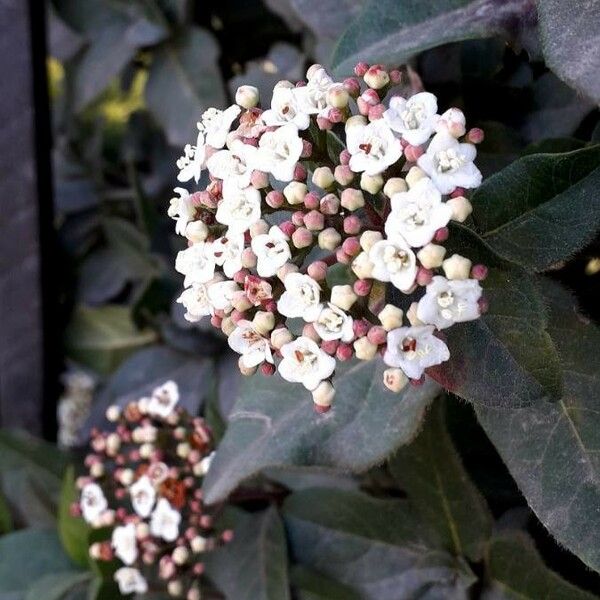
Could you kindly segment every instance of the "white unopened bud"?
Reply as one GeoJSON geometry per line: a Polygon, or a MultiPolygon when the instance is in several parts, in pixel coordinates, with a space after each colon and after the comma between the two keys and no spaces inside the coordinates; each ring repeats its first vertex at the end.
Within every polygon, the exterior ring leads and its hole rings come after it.
{"type": "Polygon", "coordinates": [[[368,340],[366,336],[356,340],[353,344],[354,349],[356,357],[360,360],[372,360],[376,355],[378,350],[378,346],[368,340]]]}
{"type": "Polygon", "coordinates": [[[255,107],[259,101],[259,91],[256,87],[249,85],[241,85],[237,90],[235,96],[235,100],[237,104],[243,108],[248,109],[255,107]]]}
{"type": "Polygon", "coordinates": [[[364,116],[360,115],[355,115],[347,119],[345,126],[346,133],[351,127],[359,125],[363,126],[367,124],[367,120],[364,116]]]}
{"type": "Polygon", "coordinates": [[[139,540],[143,540],[149,537],[150,533],[150,528],[149,524],[144,522],[141,522],[136,525],[136,538],[139,540]]]}
{"type": "Polygon", "coordinates": [[[207,547],[207,539],[201,536],[195,536],[190,542],[190,547],[194,553],[201,553],[205,551],[207,547]]]}
{"type": "Polygon", "coordinates": [[[461,223],[465,221],[472,212],[473,208],[469,200],[462,196],[457,196],[459,197],[451,198],[445,203],[452,208],[452,218],[453,220],[461,223]]]}
{"type": "Polygon", "coordinates": [[[186,442],[182,442],[177,445],[176,452],[179,457],[185,459],[189,454],[191,450],[190,444],[186,442]]]}
{"type": "Polygon", "coordinates": [[[287,328],[283,327],[278,328],[273,330],[270,337],[271,344],[275,349],[279,349],[285,345],[293,340],[293,336],[287,328]]]}
{"type": "Polygon", "coordinates": [[[383,178],[380,174],[374,175],[372,176],[362,172],[360,183],[360,187],[364,190],[372,194],[377,194],[382,188],[384,183],[383,178]]]}
{"type": "Polygon", "coordinates": [[[406,181],[399,177],[393,177],[387,180],[383,188],[383,193],[390,199],[394,194],[407,191],[408,187],[406,181]]]}
{"type": "Polygon", "coordinates": [[[368,230],[363,232],[360,238],[360,244],[362,248],[365,252],[368,252],[374,244],[383,239],[383,235],[379,231],[368,230]]]}
{"type": "Polygon", "coordinates": [[[320,248],[328,250],[333,250],[337,248],[340,244],[341,240],[341,236],[337,230],[331,227],[325,229],[318,234],[318,244],[320,248]]]}
{"type": "Polygon", "coordinates": [[[118,452],[121,446],[121,440],[118,434],[113,432],[107,436],[105,449],[108,456],[115,456],[118,452]]]}
{"type": "Polygon", "coordinates": [[[358,209],[363,207],[365,203],[364,196],[361,190],[356,189],[352,188],[344,189],[341,195],[341,206],[346,209],[350,211],[354,211],[358,209]]]}
{"type": "Polygon", "coordinates": [[[422,248],[417,254],[417,256],[422,266],[428,269],[433,269],[441,266],[446,252],[446,248],[440,245],[429,243],[422,248]]]}
{"type": "Polygon", "coordinates": [[[406,175],[405,180],[409,188],[411,188],[420,180],[426,175],[424,171],[417,166],[411,167],[406,175]]]}
{"type": "Polygon", "coordinates": [[[96,462],[90,466],[90,475],[94,478],[98,478],[103,476],[105,471],[104,464],[100,462],[96,462]]]}
{"type": "Polygon", "coordinates": [[[123,486],[128,487],[133,483],[134,475],[134,474],[133,470],[129,469],[124,469],[120,474],[119,480],[123,486]]]}
{"type": "Polygon", "coordinates": [[[443,261],[442,266],[447,279],[456,280],[468,279],[470,274],[472,263],[470,260],[458,254],[453,254],[451,257],[443,261]]]}
{"type": "Polygon", "coordinates": [[[251,308],[252,304],[248,298],[245,292],[241,290],[233,294],[231,301],[232,307],[240,312],[243,312],[251,308]]]}
{"type": "Polygon", "coordinates": [[[275,318],[273,313],[264,311],[258,311],[255,315],[252,322],[256,330],[262,335],[267,335],[273,328],[275,324],[275,318]]]}
{"type": "Polygon", "coordinates": [[[399,308],[391,304],[386,304],[384,308],[379,312],[378,317],[383,327],[388,331],[401,327],[403,320],[403,311],[399,308]]]}
{"type": "Polygon", "coordinates": [[[193,221],[187,224],[185,231],[185,237],[190,241],[194,243],[202,242],[208,237],[209,231],[207,226],[202,220],[196,220],[198,221],[193,221]]]}
{"type": "Polygon", "coordinates": [[[171,555],[174,563],[178,565],[182,565],[186,563],[189,556],[189,551],[183,546],[177,546],[173,551],[171,555]]]}
{"type": "Polygon", "coordinates": [[[390,80],[389,75],[385,70],[377,66],[371,66],[366,72],[364,76],[364,80],[367,85],[371,88],[376,89],[380,89],[384,87],[388,84],[390,80]]]}
{"type": "Polygon", "coordinates": [[[320,64],[314,62],[307,70],[306,75],[307,79],[311,79],[324,67],[320,64]]]}
{"type": "Polygon", "coordinates": [[[181,595],[183,591],[183,586],[180,580],[173,580],[168,583],[167,588],[168,594],[173,597],[177,597],[181,595]]]}
{"type": "Polygon", "coordinates": [[[256,237],[256,236],[268,233],[270,226],[265,220],[261,219],[251,225],[249,230],[252,238],[256,237]]]}
{"type": "Polygon", "coordinates": [[[283,190],[283,193],[288,203],[292,205],[302,204],[308,191],[307,186],[303,183],[295,181],[291,181],[283,190]]]}
{"type": "Polygon", "coordinates": [[[233,320],[229,317],[228,316],[224,318],[223,318],[221,322],[221,329],[223,333],[227,336],[231,335],[232,332],[236,329],[236,325],[233,320]]]}
{"type": "Polygon", "coordinates": [[[409,322],[413,327],[423,325],[425,324],[417,317],[417,310],[418,304],[417,302],[413,302],[406,313],[406,316],[409,322]]]}
{"type": "Polygon", "coordinates": [[[244,356],[243,355],[239,357],[238,362],[238,366],[240,373],[244,376],[250,376],[254,374],[257,370],[257,366],[250,367],[246,366],[245,362],[244,361],[244,356]]]}
{"type": "Polygon", "coordinates": [[[94,560],[98,560],[101,558],[102,552],[102,547],[100,543],[98,542],[94,542],[89,548],[89,553],[90,557],[94,560]]]}
{"type": "Polygon", "coordinates": [[[383,381],[385,386],[391,391],[395,393],[399,393],[408,383],[408,378],[402,370],[398,368],[389,368],[384,371],[383,376],[383,381]]]}
{"type": "Polygon", "coordinates": [[[330,87],[327,93],[327,104],[335,108],[342,109],[348,105],[350,96],[345,88],[342,84],[335,84],[330,87]]]}
{"type": "Polygon", "coordinates": [[[326,166],[315,168],[313,173],[312,180],[313,184],[322,189],[327,189],[331,187],[335,180],[334,176],[330,168],[326,166]]]}
{"type": "Polygon", "coordinates": [[[285,263],[277,272],[277,277],[283,282],[288,274],[294,272],[298,272],[299,270],[298,266],[292,263],[285,263]]]}
{"type": "Polygon", "coordinates": [[[336,392],[332,385],[329,381],[322,381],[312,392],[313,401],[317,406],[324,407],[330,407],[336,392]]]}
{"type": "Polygon", "coordinates": [[[370,260],[367,252],[363,251],[353,260],[351,267],[353,271],[359,279],[367,279],[372,277],[373,264],[370,260]]]}
{"type": "Polygon", "coordinates": [[[115,405],[112,405],[107,408],[106,412],[106,416],[107,420],[111,422],[115,422],[119,419],[121,414],[121,410],[119,406],[115,405]]]}
{"type": "Polygon", "coordinates": [[[349,310],[356,301],[357,297],[350,285],[337,285],[332,287],[331,292],[331,303],[344,310],[349,310]]]}

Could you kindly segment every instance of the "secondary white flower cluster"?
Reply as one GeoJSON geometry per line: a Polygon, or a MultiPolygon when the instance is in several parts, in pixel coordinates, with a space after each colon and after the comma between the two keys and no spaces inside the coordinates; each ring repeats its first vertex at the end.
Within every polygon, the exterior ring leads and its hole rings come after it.
{"type": "Polygon", "coordinates": [[[335,393],[331,382],[337,363],[354,357],[368,361],[380,353],[388,366],[383,382],[398,392],[409,379],[419,384],[425,369],[448,360],[449,350],[437,332],[456,323],[478,318],[483,304],[480,283],[487,269],[457,254],[447,257],[443,243],[449,236],[449,221],[465,222],[472,209],[465,193],[481,184],[481,174],[474,163],[477,144],[484,138],[481,129],[466,130],[464,113],[454,107],[439,115],[436,96],[423,91],[406,98],[400,94],[403,72],[359,63],[353,77],[337,83],[319,64],[308,68],[306,82],[279,81],[267,110],[260,110],[257,89],[243,85],[236,93],[236,104],[224,110],[211,108],[202,115],[195,146],[187,145],[178,163],[180,182],[191,185],[205,174],[207,183],[198,190],[176,189],[168,213],[176,222],[176,232],[188,239],[188,248],[178,253],[175,269],[183,275],[185,289],[179,299],[190,322],[207,317],[227,335],[231,348],[240,354],[239,367],[247,375],[259,368],[265,376],[277,372],[288,381],[301,383],[312,392],[317,410],[326,411],[335,393]],[[381,287],[397,290],[394,303],[381,302],[381,287]],[[410,326],[404,324],[405,310],[410,326]]]}
{"type": "Polygon", "coordinates": [[[155,579],[162,582],[171,596],[195,600],[200,598],[199,578],[203,572],[203,554],[218,543],[231,539],[231,532],[227,532],[218,539],[214,535],[212,519],[202,502],[201,481],[211,462],[212,434],[202,419],[192,417],[177,406],[179,398],[177,384],[169,381],[154,390],[151,396],[129,404],[122,410],[116,406],[108,407],[107,418],[116,425],[112,431],[92,431],[91,452],[84,461],[89,473],[76,481],[81,493],[79,502],[72,506],[73,514],[80,515],[100,534],[108,529],[106,539],[94,542],[90,547],[90,557],[100,561],[121,561],[113,576],[122,594],[145,594],[155,579]]]}
{"type": "Polygon", "coordinates": [[[92,404],[95,381],[89,374],[79,370],[72,370],[64,374],[62,378],[64,386],[64,391],[59,400],[57,409],[58,431],[58,441],[59,445],[66,448],[76,446],[80,443],[79,435],[89,416],[92,404]]]}

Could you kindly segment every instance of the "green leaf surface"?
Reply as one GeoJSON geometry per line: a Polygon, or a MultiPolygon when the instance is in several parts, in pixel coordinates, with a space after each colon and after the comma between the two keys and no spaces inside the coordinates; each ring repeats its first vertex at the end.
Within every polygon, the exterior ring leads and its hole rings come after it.
{"type": "Polygon", "coordinates": [[[295,593],[294,597],[298,600],[360,600],[360,595],[351,588],[336,581],[326,577],[319,573],[310,570],[300,566],[295,566],[290,573],[290,577],[295,593]]]}
{"type": "Polygon", "coordinates": [[[561,359],[565,391],[561,401],[549,404],[541,395],[530,406],[516,410],[488,407],[476,403],[475,408],[479,421],[496,447],[533,511],[552,535],[591,568],[600,571],[600,435],[600,410],[597,403],[600,392],[600,330],[588,321],[579,316],[568,293],[558,286],[547,281],[543,283],[544,298],[549,307],[548,329],[558,349],[561,359]]]}
{"type": "Polygon", "coordinates": [[[423,429],[415,440],[408,446],[401,448],[389,463],[390,471],[407,493],[418,514],[438,532],[445,548],[457,557],[463,555],[475,562],[481,560],[492,528],[492,518],[485,501],[469,477],[446,429],[445,420],[445,407],[443,399],[439,398],[427,415],[423,429]]]}
{"type": "Polygon", "coordinates": [[[597,75],[600,70],[600,55],[597,50],[600,36],[600,2],[596,0],[588,0],[574,4],[560,0],[537,0],[538,22],[543,51],[547,65],[563,80],[596,103],[600,103],[600,80],[597,75]]]}
{"type": "Polygon", "coordinates": [[[600,227],[600,197],[597,192],[600,182],[600,146],[596,146],[559,154],[537,154],[523,157],[488,179],[475,192],[472,199],[474,222],[486,241],[496,253],[529,269],[537,271],[545,270],[558,261],[566,259],[591,240],[600,227]]]}
{"type": "Polygon", "coordinates": [[[209,32],[199,28],[191,27],[174,40],[161,46],[155,51],[146,88],[146,100],[149,108],[164,128],[167,138],[172,145],[182,145],[186,143],[195,143],[197,132],[196,124],[206,109],[212,106],[224,109],[226,98],[217,62],[218,54],[218,47],[213,37],[209,32]]]}
{"type": "Polygon", "coordinates": [[[532,8],[528,0],[511,0],[500,3],[489,0],[370,0],[342,36],[334,52],[332,64],[337,74],[346,75],[350,73],[357,62],[362,61],[369,63],[400,64],[421,51],[455,41],[511,34],[516,19],[521,18],[523,23],[527,21],[532,8]]]}
{"type": "Polygon", "coordinates": [[[0,535],[6,533],[10,532],[13,528],[13,520],[10,508],[6,499],[5,498],[0,486],[0,535]]]}
{"type": "Polygon", "coordinates": [[[111,372],[128,356],[136,350],[153,342],[156,338],[155,332],[150,329],[138,329],[131,319],[130,311],[126,306],[112,305],[105,305],[97,308],[82,306],[77,307],[70,323],[65,333],[65,343],[67,351],[70,357],[103,374],[111,372]]]}
{"type": "Polygon", "coordinates": [[[552,600],[591,600],[597,596],[579,589],[556,574],[544,564],[532,541],[524,532],[509,531],[497,534],[491,541],[486,561],[487,567],[488,583],[481,596],[482,600],[537,600],[541,598],[552,600]]]}
{"type": "Polygon", "coordinates": [[[239,512],[237,517],[233,541],[206,556],[206,572],[213,581],[225,595],[228,600],[289,600],[289,586],[287,568],[287,553],[285,536],[282,522],[276,509],[272,507],[261,513],[248,514],[239,512]]]}
{"type": "Polygon", "coordinates": [[[292,385],[279,377],[265,378],[259,375],[246,379],[240,390],[238,399],[229,419],[229,425],[204,483],[205,501],[213,503],[224,498],[245,479],[267,467],[320,465],[355,471],[364,470],[383,460],[398,447],[411,441],[418,431],[425,410],[440,389],[431,381],[420,387],[408,387],[400,394],[391,393],[383,386],[382,377],[384,366],[380,359],[367,362],[348,362],[339,367],[335,381],[337,392],[332,410],[323,415],[315,412],[310,394],[300,385],[292,385]]]}
{"type": "Polygon", "coordinates": [[[69,571],[62,573],[51,573],[44,576],[29,587],[25,595],[25,600],[84,600],[86,597],[86,588],[92,576],[91,572],[78,572],[69,571]]]}
{"type": "Polygon", "coordinates": [[[409,598],[468,598],[468,589],[476,579],[464,561],[453,557],[442,549],[437,538],[410,508],[406,500],[379,500],[357,492],[314,488],[293,494],[285,501],[283,511],[291,552],[295,561],[357,590],[363,600],[399,600],[409,598]]]}

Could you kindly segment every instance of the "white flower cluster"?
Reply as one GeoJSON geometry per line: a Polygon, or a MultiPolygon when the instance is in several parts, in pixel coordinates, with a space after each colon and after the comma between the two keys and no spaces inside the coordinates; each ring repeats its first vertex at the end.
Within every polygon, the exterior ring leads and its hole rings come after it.
{"type": "Polygon", "coordinates": [[[465,192],[481,184],[481,174],[474,163],[476,148],[484,133],[479,129],[466,130],[464,113],[454,107],[439,115],[436,96],[423,91],[406,98],[394,93],[402,79],[402,72],[358,63],[355,77],[336,83],[320,65],[310,66],[305,82],[280,81],[275,87],[269,109],[260,110],[257,89],[243,85],[236,94],[236,104],[224,110],[210,109],[202,115],[196,145],[187,145],[178,163],[180,182],[198,182],[205,169],[210,182],[202,189],[191,192],[177,187],[168,212],[176,222],[176,232],[188,239],[188,248],[178,253],[175,269],[183,275],[185,289],[178,299],[191,322],[210,316],[212,323],[227,335],[230,347],[240,354],[240,370],[247,375],[259,368],[267,376],[277,371],[285,380],[302,383],[311,392],[318,410],[327,410],[335,393],[331,381],[338,360],[374,358],[379,351],[388,366],[383,383],[398,392],[409,378],[418,384],[426,369],[449,359],[448,347],[435,331],[479,317],[482,304],[480,282],[487,270],[457,254],[447,257],[443,243],[447,238],[449,221],[466,221],[472,209],[465,192]],[[409,327],[403,324],[404,310],[392,304],[374,307],[372,290],[375,282],[388,284],[406,296],[409,327]],[[346,265],[346,283],[330,284],[330,269],[338,263],[346,265]],[[329,141],[345,146],[338,157],[332,156],[329,141]]]}

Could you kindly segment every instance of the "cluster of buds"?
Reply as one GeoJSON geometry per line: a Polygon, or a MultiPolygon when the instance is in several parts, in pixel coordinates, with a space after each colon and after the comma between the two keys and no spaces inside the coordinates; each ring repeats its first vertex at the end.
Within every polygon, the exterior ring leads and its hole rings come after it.
{"type": "Polygon", "coordinates": [[[80,490],[80,500],[71,507],[72,513],[81,516],[106,539],[92,543],[89,552],[94,561],[120,562],[113,576],[122,594],[145,594],[153,585],[166,589],[170,596],[192,600],[200,599],[200,580],[204,569],[203,558],[205,552],[231,539],[230,530],[217,535],[213,527],[213,517],[202,503],[201,481],[210,464],[212,441],[210,430],[202,419],[191,416],[177,405],[179,397],[177,385],[170,381],[154,390],[151,396],[128,404],[124,409],[114,406],[108,408],[106,417],[115,426],[109,431],[93,430],[91,434],[91,453],[84,459],[89,474],[78,478],[77,485],[80,490]]]}
{"type": "Polygon", "coordinates": [[[179,298],[191,322],[209,316],[213,325],[225,333],[232,349],[238,352],[241,373],[279,374],[288,381],[301,383],[311,392],[318,412],[329,410],[335,391],[332,383],[337,363],[352,358],[371,360],[380,353],[388,366],[383,383],[397,392],[410,380],[420,383],[425,369],[449,359],[449,350],[437,332],[456,323],[479,318],[483,304],[480,283],[488,270],[460,255],[445,256],[449,221],[465,222],[472,210],[466,191],[481,184],[481,174],[474,162],[477,144],[484,138],[481,129],[466,130],[464,113],[454,107],[438,115],[437,99],[432,93],[420,92],[406,98],[400,94],[403,72],[359,63],[352,78],[336,83],[321,65],[312,65],[302,82],[281,81],[275,86],[269,109],[260,109],[257,89],[243,85],[236,94],[236,104],[224,110],[211,109],[202,114],[195,146],[188,145],[177,163],[179,182],[198,183],[204,170],[208,171],[208,184],[196,192],[177,187],[168,212],[176,221],[176,232],[187,238],[189,247],[178,254],[175,269],[184,275],[184,291],[179,298]],[[386,287],[398,290],[394,304],[382,302],[386,287]]]}

